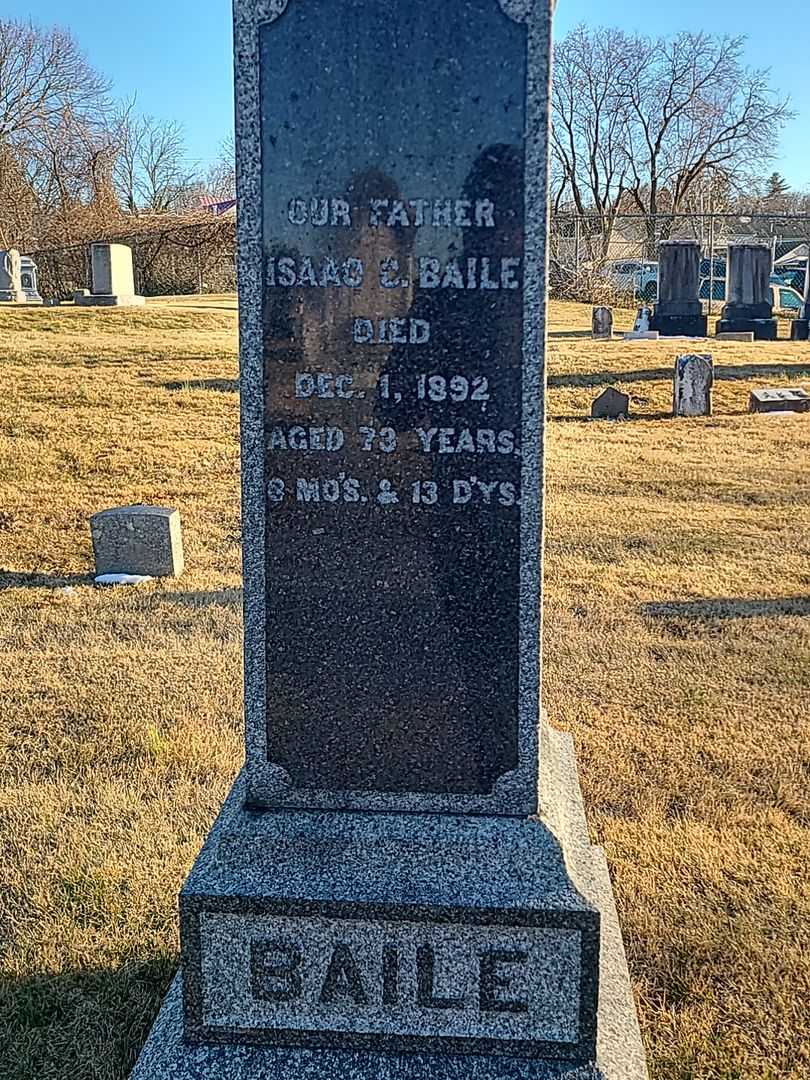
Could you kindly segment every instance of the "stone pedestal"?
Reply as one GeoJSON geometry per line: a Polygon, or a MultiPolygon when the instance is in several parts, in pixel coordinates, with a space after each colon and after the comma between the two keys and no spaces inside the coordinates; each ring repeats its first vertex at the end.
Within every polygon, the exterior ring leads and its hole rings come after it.
{"type": "Polygon", "coordinates": [[[755,340],[777,340],[778,322],[773,316],[770,283],[772,268],[772,251],[767,245],[739,244],[728,246],[727,301],[716,327],[716,333],[730,333],[753,332],[755,340]]]}
{"type": "Polygon", "coordinates": [[[117,244],[96,243],[91,245],[92,290],[90,294],[78,292],[74,294],[74,301],[77,306],[142,306],[145,302],[144,297],[135,294],[132,256],[132,250],[125,245],[117,244]]]}
{"type": "Polygon", "coordinates": [[[550,0],[412,0],[406,6],[375,0],[335,7],[333,0],[236,0],[237,153],[240,182],[239,256],[245,629],[246,764],[180,895],[182,971],[135,1069],[136,1080],[645,1080],[646,1069],[604,857],[589,841],[570,741],[541,721],[539,658],[546,269],[550,0]]]}
{"type": "Polygon", "coordinates": [[[700,247],[697,243],[686,241],[670,241],[661,244],[659,250],[659,279],[658,298],[650,324],[650,329],[659,331],[661,337],[682,336],[706,337],[707,333],[707,317],[703,312],[699,298],[700,284],[700,247]]]}
{"type": "Polygon", "coordinates": [[[541,784],[548,808],[535,820],[455,816],[278,813],[246,810],[244,778],[238,780],[181,894],[182,967],[131,1080],[300,1080],[355,1080],[553,1080],[645,1080],[647,1071],[604,854],[589,843],[570,738],[543,726],[541,784]]]}

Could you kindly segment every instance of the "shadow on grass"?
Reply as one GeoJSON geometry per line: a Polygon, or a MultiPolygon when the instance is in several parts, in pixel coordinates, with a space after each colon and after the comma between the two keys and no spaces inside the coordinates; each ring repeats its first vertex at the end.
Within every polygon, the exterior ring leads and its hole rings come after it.
{"type": "Polygon", "coordinates": [[[199,608],[215,606],[242,606],[242,588],[233,588],[206,592],[197,591],[193,592],[156,592],[144,598],[154,605],[160,605],[168,603],[191,608],[199,608]]]}
{"type": "Polygon", "coordinates": [[[592,338],[592,331],[588,329],[584,330],[575,330],[549,331],[548,334],[549,339],[564,339],[569,338],[573,339],[584,338],[592,338]]]}
{"type": "MultiPolygon", "coordinates": [[[[548,386],[554,388],[593,387],[618,383],[671,380],[674,372],[674,366],[663,368],[647,369],[625,372],[613,371],[609,372],[575,373],[548,376],[548,386]]],[[[715,365],[715,381],[729,381],[748,380],[769,377],[784,377],[792,379],[810,378],[810,363],[787,364],[715,365]]]]}
{"type": "Polygon", "coordinates": [[[156,385],[172,391],[195,390],[210,390],[229,393],[235,393],[239,391],[239,379],[199,379],[190,380],[154,383],[156,385]]]}
{"type": "Polygon", "coordinates": [[[15,588],[58,588],[92,584],[94,579],[92,574],[76,574],[54,575],[39,573],[16,572],[0,569],[0,590],[15,588]]]}
{"type": "Polygon", "coordinates": [[[146,962],[128,964],[116,970],[92,970],[14,979],[0,979],[0,1075],[3,1080],[126,1080],[151,1027],[176,967],[176,957],[163,956],[146,962]]]}
{"type": "Polygon", "coordinates": [[[577,415],[562,415],[550,414],[547,418],[547,422],[578,423],[586,423],[610,425],[618,425],[640,421],[649,421],[670,420],[674,418],[671,412],[654,412],[642,414],[632,413],[626,418],[610,420],[605,418],[594,418],[587,414],[577,415]]]}
{"type": "Polygon", "coordinates": [[[724,620],[731,619],[784,616],[810,616],[810,598],[800,597],[787,598],[757,599],[746,600],[727,598],[705,600],[643,604],[639,609],[641,614],[655,618],[670,619],[724,620]]]}

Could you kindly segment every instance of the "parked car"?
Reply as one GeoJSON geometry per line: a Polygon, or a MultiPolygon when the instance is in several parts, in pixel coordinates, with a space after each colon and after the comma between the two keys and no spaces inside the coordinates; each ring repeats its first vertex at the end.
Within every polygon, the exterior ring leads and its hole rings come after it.
{"type": "MultiPolygon", "coordinates": [[[[801,293],[791,286],[783,281],[781,275],[773,275],[770,280],[771,300],[775,313],[787,316],[797,316],[800,312],[803,305],[803,298],[801,293]]],[[[726,299],[726,280],[714,279],[712,300],[724,303],[726,299]]],[[[704,279],[701,285],[700,300],[709,301],[709,279],[704,279]]]]}
{"type": "Polygon", "coordinates": [[[798,317],[804,304],[803,297],[795,288],[774,282],[772,278],[771,290],[774,313],[789,317],[798,317]]]}
{"type": "Polygon", "coordinates": [[[796,263],[789,263],[775,269],[774,274],[771,279],[775,284],[777,282],[793,288],[803,296],[804,292],[807,270],[807,264],[801,261],[796,263]]]}
{"type": "Polygon", "coordinates": [[[653,302],[657,297],[658,291],[658,263],[653,261],[631,260],[620,260],[606,263],[601,272],[609,278],[617,290],[624,292],[632,292],[635,298],[653,302]]]}

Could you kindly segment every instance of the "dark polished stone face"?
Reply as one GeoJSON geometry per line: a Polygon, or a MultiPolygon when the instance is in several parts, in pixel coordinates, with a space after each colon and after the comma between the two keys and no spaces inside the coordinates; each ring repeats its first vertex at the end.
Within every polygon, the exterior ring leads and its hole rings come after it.
{"type": "Polygon", "coordinates": [[[518,760],[521,370],[523,329],[526,31],[490,0],[446,3],[416,0],[400,10],[381,0],[292,0],[286,12],[262,34],[266,501],[267,505],[267,685],[268,759],[288,772],[295,787],[334,791],[488,793],[518,760]]]}

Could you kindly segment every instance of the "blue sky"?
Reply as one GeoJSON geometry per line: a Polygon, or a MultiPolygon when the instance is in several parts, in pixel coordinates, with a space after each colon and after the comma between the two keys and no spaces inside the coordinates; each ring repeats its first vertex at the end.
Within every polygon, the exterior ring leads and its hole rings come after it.
{"type": "MultiPolygon", "coordinates": [[[[67,25],[79,40],[92,63],[112,79],[118,96],[137,94],[141,109],[158,117],[179,120],[184,126],[191,157],[205,164],[216,157],[218,146],[231,128],[232,98],[230,0],[121,0],[106,10],[103,4],[65,4],[63,0],[0,0],[0,12],[4,18],[30,18],[37,23],[67,25]]],[[[798,116],[785,131],[778,160],[773,164],[797,188],[810,190],[810,74],[808,70],[806,23],[799,0],[774,13],[760,0],[681,0],[670,5],[624,3],[607,7],[603,0],[558,0],[557,33],[562,34],[578,22],[612,25],[653,34],[670,34],[684,29],[748,35],[747,58],[751,65],[773,69],[773,83],[789,93],[798,116]]]]}

